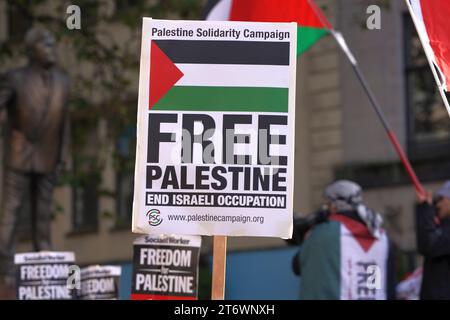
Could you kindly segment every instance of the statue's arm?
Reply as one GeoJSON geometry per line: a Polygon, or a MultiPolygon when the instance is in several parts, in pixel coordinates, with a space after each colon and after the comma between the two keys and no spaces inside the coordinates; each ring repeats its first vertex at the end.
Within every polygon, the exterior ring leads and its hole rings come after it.
{"type": "Polygon", "coordinates": [[[66,106],[65,109],[65,113],[63,117],[63,127],[61,141],[60,157],[59,162],[63,169],[67,164],[70,142],[70,111],[69,107],[70,91],[70,82],[68,78],[66,80],[66,97],[65,102],[66,106]]]}
{"type": "Polygon", "coordinates": [[[60,145],[59,146],[59,152],[53,178],[55,183],[56,183],[61,175],[67,168],[68,152],[69,149],[70,129],[69,100],[70,93],[69,84],[68,78],[64,78],[65,84],[65,101],[64,112],[63,116],[61,120],[61,128],[59,140],[60,145]]]}
{"type": "Polygon", "coordinates": [[[64,117],[64,120],[61,141],[60,159],[59,160],[60,165],[61,165],[64,169],[67,164],[69,150],[70,140],[70,121],[69,108],[66,108],[67,111],[64,117]]]}

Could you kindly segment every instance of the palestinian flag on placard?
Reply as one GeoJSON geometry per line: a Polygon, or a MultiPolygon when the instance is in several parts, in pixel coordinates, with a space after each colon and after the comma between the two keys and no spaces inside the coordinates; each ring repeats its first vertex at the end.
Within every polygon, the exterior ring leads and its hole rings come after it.
{"type": "Polygon", "coordinates": [[[225,41],[193,40],[153,40],[151,44],[150,81],[150,89],[149,108],[155,110],[207,111],[214,110],[220,111],[267,112],[288,112],[288,100],[290,49],[290,42],[225,41]]]}
{"type": "Polygon", "coordinates": [[[313,0],[213,0],[209,0],[206,9],[205,20],[234,21],[248,21],[271,22],[296,22],[298,25],[298,41],[297,54],[299,55],[307,50],[322,37],[327,34],[331,27],[327,20],[313,0]]]}
{"type": "Polygon", "coordinates": [[[439,71],[441,79],[441,85],[446,91],[450,91],[450,14],[450,0],[407,0],[411,9],[411,13],[422,42],[425,51],[439,71]]]}

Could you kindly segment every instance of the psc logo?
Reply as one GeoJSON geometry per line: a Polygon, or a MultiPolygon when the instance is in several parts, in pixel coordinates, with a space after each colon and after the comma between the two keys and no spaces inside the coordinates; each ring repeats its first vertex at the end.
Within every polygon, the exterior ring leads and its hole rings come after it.
{"type": "Polygon", "coordinates": [[[148,221],[149,225],[153,226],[157,226],[161,224],[163,220],[160,212],[158,209],[151,209],[151,210],[147,212],[146,216],[148,217],[148,221]]]}

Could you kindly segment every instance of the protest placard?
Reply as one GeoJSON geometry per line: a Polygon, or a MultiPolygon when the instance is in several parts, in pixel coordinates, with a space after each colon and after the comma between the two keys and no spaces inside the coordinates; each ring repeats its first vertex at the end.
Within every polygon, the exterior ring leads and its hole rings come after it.
{"type": "Polygon", "coordinates": [[[201,242],[201,237],[197,236],[157,235],[151,235],[138,238],[134,243],[133,268],[132,291],[131,299],[136,300],[192,300],[197,299],[198,291],[198,267],[201,242]]]}
{"type": "Polygon", "coordinates": [[[144,18],[143,25],[138,111],[138,135],[133,213],[133,232],[150,234],[176,234],[291,237],[292,231],[296,55],[296,23],[264,23],[156,20],[144,18]]]}
{"type": "Polygon", "coordinates": [[[89,266],[81,269],[81,284],[80,289],[78,292],[78,298],[82,300],[113,300],[119,298],[119,282],[121,274],[121,266],[105,266],[95,265],[93,266],[89,266]]]}
{"type": "Polygon", "coordinates": [[[17,299],[22,300],[67,300],[76,298],[76,293],[69,280],[70,275],[70,266],[74,265],[74,261],[75,257],[73,252],[54,252],[47,251],[43,252],[21,253],[15,255],[14,259],[17,270],[16,276],[17,286],[17,299]]]}

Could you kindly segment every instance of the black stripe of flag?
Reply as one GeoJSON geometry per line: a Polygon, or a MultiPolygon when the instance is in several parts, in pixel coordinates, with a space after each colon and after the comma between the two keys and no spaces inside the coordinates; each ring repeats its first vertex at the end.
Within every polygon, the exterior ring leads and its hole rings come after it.
{"type": "Polygon", "coordinates": [[[221,41],[199,40],[154,40],[158,47],[167,55],[169,59],[175,63],[196,64],[236,64],[259,65],[289,65],[290,47],[289,42],[267,42],[245,41],[221,41]]]}

